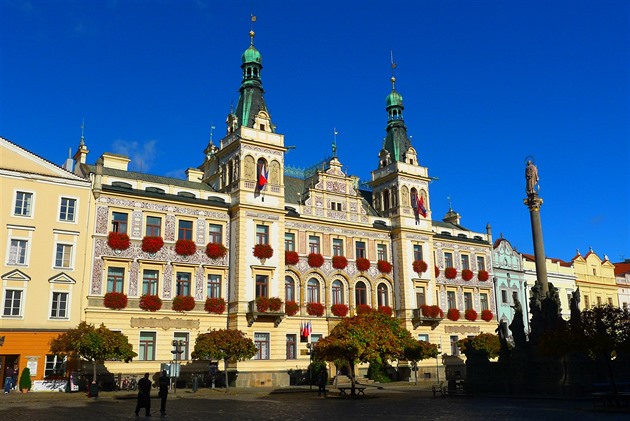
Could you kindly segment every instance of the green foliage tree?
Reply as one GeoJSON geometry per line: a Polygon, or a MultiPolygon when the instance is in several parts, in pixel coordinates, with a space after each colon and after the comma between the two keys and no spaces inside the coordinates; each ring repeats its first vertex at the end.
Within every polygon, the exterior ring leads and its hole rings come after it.
{"type": "Polygon", "coordinates": [[[355,387],[354,368],[357,363],[362,363],[374,362],[382,364],[388,360],[405,359],[405,349],[411,346],[414,341],[409,331],[404,328],[399,320],[377,311],[369,311],[353,317],[343,319],[332,331],[329,336],[319,340],[315,345],[314,349],[316,357],[321,360],[344,363],[348,366],[352,382],[351,395],[355,395],[355,387]]]}
{"type": "Polygon", "coordinates": [[[415,382],[417,385],[417,365],[418,361],[430,358],[434,358],[438,356],[439,352],[437,344],[432,344],[429,342],[421,340],[416,341],[412,339],[406,347],[404,351],[405,359],[411,363],[413,367],[415,376],[415,382]]]}
{"type": "Polygon", "coordinates": [[[472,355],[481,353],[486,355],[490,358],[494,358],[498,356],[501,348],[500,340],[498,335],[487,333],[482,333],[471,338],[465,338],[456,342],[462,353],[463,353],[468,357],[472,355]]]}
{"type": "Polygon", "coordinates": [[[22,371],[19,381],[19,386],[20,390],[30,390],[32,385],[30,371],[29,367],[25,367],[22,371]]]}
{"type": "Polygon", "coordinates": [[[66,332],[51,340],[50,345],[50,352],[57,355],[65,356],[82,359],[93,363],[93,380],[96,381],[96,367],[97,363],[102,363],[107,360],[121,360],[125,362],[130,362],[138,354],[133,349],[126,336],[118,332],[114,332],[110,330],[102,324],[97,328],[93,325],[82,321],[77,327],[66,332]]]}
{"type": "Polygon", "coordinates": [[[246,337],[242,331],[234,329],[218,329],[197,336],[194,349],[192,353],[192,358],[200,360],[222,360],[225,364],[225,375],[226,393],[228,386],[228,380],[227,365],[229,361],[238,361],[252,358],[256,354],[257,349],[254,343],[251,339],[246,337]]]}

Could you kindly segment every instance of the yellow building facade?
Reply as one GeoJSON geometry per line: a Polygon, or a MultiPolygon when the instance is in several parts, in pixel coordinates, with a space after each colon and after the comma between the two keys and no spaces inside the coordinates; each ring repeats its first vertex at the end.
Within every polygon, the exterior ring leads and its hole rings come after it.
{"type": "Polygon", "coordinates": [[[587,254],[583,256],[578,253],[572,260],[572,266],[576,276],[576,284],[579,288],[581,297],[580,308],[581,310],[603,305],[612,305],[619,308],[619,292],[615,277],[615,266],[606,258],[602,259],[590,249],[587,254]]]}

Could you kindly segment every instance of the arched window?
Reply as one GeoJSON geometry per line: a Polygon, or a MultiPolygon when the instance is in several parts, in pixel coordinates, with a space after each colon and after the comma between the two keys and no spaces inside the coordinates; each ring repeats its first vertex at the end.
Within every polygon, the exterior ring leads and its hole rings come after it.
{"type": "Polygon", "coordinates": [[[295,283],[294,281],[291,277],[287,276],[285,278],[285,301],[295,301],[295,283]]]}
{"type": "Polygon", "coordinates": [[[260,187],[264,186],[267,182],[269,171],[268,164],[266,160],[262,158],[260,158],[257,162],[257,170],[256,174],[257,174],[256,178],[258,186],[260,187]]]}
{"type": "Polygon", "coordinates": [[[410,200],[412,208],[416,209],[417,208],[418,198],[418,193],[415,187],[410,190],[410,200]]]}
{"type": "Polygon", "coordinates": [[[343,304],[344,302],[343,284],[339,280],[335,280],[332,284],[332,304],[343,304]]]}
{"type": "Polygon", "coordinates": [[[386,188],[383,192],[383,210],[388,210],[390,207],[390,195],[388,190],[386,188]]]}
{"type": "Polygon", "coordinates": [[[388,290],[387,286],[383,283],[382,283],[378,285],[377,290],[378,306],[388,306],[388,290]]]}
{"type": "Polygon", "coordinates": [[[367,289],[365,283],[362,281],[360,281],[356,283],[355,288],[355,303],[357,306],[363,304],[368,304],[367,301],[367,289]]]}
{"type": "Polygon", "coordinates": [[[320,301],[319,288],[319,281],[316,279],[312,278],[308,280],[307,285],[307,302],[312,303],[319,303],[320,301]]]}

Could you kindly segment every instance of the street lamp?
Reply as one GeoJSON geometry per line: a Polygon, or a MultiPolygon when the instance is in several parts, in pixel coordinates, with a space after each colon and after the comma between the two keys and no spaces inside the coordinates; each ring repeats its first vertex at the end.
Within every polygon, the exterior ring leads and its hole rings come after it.
{"type": "Polygon", "coordinates": [[[313,344],[309,341],[306,345],[308,350],[309,358],[309,387],[312,391],[312,374],[313,368],[312,364],[313,356],[313,352],[312,347],[313,349],[313,344]]]}
{"type": "Polygon", "coordinates": [[[175,378],[175,379],[173,390],[175,394],[176,392],[176,387],[177,379],[179,375],[179,362],[181,359],[181,355],[183,352],[184,341],[182,340],[174,340],[173,339],[172,344],[175,348],[176,349],[170,352],[174,354],[175,366],[175,373],[173,373],[175,378]]]}

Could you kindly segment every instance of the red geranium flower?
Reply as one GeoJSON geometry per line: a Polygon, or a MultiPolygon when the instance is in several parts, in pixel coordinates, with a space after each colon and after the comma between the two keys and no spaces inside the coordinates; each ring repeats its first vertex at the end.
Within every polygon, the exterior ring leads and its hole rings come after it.
{"type": "Polygon", "coordinates": [[[269,302],[268,298],[263,296],[258,296],[255,301],[256,303],[257,311],[262,313],[266,312],[269,308],[269,302]]]}
{"type": "Polygon", "coordinates": [[[383,260],[378,260],[377,263],[377,267],[380,272],[385,273],[390,273],[392,269],[392,267],[391,263],[388,262],[383,260]]]}
{"type": "Polygon", "coordinates": [[[430,306],[426,305],[421,305],[422,314],[424,317],[435,318],[443,318],[443,312],[440,308],[439,306],[435,305],[430,306]]]}
{"type": "Polygon", "coordinates": [[[322,266],[324,262],[324,259],[322,255],[318,253],[310,253],[308,256],[308,263],[310,267],[313,267],[318,268],[322,266]]]}
{"type": "Polygon", "coordinates": [[[356,259],[356,266],[358,270],[362,272],[366,271],[370,268],[371,264],[370,261],[366,258],[360,258],[356,259]]]}
{"type": "Polygon", "coordinates": [[[345,317],[348,313],[348,306],[344,304],[334,304],[331,306],[331,310],[332,314],[338,317],[345,317]]]}
{"type": "Polygon", "coordinates": [[[271,258],[273,255],[273,250],[271,246],[267,244],[256,244],[253,249],[253,255],[256,257],[260,259],[264,259],[271,258]]]}
{"type": "Polygon", "coordinates": [[[481,311],[481,319],[487,322],[491,321],[493,319],[493,315],[491,310],[486,309],[481,311]]]}
{"type": "Polygon", "coordinates": [[[206,249],[206,254],[209,258],[214,259],[216,259],[221,258],[225,256],[227,252],[227,249],[223,244],[219,243],[212,243],[212,242],[207,244],[206,249]]]}
{"type": "Polygon", "coordinates": [[[276,297],[271,297],[268,299],[269,305],[269,310],[275,312],[281,311],[280,310],[282,305],[282,301],[280,298],[276,297]]]}
{"type": "Polygon", "coordinates": [[[204,307],[205,310],[210,313],[220,314],[224,313],[226,308],[226,304],[224,299],[220,297],[214,298],[209,297],[206,301],[204,307]]]}
{"type": "Polygon", "coordinates": [[[473,273],[471,270],[467,269],[463,269],[462,272],[462,279],[466,281],[470,281],[473,277],[473,273]]]}
{"type": "Polygon", "coordinates": [[[299,305],[294,301],[286,301],[285,306],[285,313],[289,316],[294,316],[299,310],[299,305]]]}
{"type": "Polygon", "coordinates": [[[436,266],[434,266],[435,277],[438,277],[440,273],[440,269],[436,266]]]}
{"type": "Polygon", "coordinates": [[[453,321],[455,321],[459,320],[460,316],[460,313],[458,309],[454,308],[450,308],[447,313],[447,318],[453,321]]]}
{"type": "Polygon", "coordinates": [[[359,304],[356,308],[356,314],[358,315],[368,313],[372,311],[373,311],[372,307],[367,304],[359,304]]]}
{"type": "Polygon", "coordinates": [[[313,302],[309,302],[306,307],[307,311],[308,314],[314,316],[321,317],[324,313],[324,306],[320,303],[313,302]]]}
{"type": "Polygon", "coordinates": [[[487,281],[489,278],[489,274],[488,272],[484,270],[480,270],[478,273],[478,279],[481,281],[487,281]]]}
{"type": "Polygon", "coordinates": [[[285,264],[288,265],[296,265],[299,261],[299,256],[297,252],[293,251],[285,251],[285,264]]]}
{"type": "Polygon", "coordinates": [[[196,245],[194,241],[181,239],[176,242],[175,246],[175,250],[177,254],[184,256],[188,256],[192,255],[196,253],[196,245]]]}
{"type": "Polygon", "coordinates": [[[425,261],[421,260],[415,260],[413,263],[413,271],[419,274],[427,271],[428,267],[427,263],[425,261]]]}
{"type": "Polygon", "coordinates": [[[129,236],[125,233],[115,232],[110,232],[108,235],[107,243],[109,247],[115,250],[125,250],[129,248],[130,244],[130,240],[129,236]]]}
{"type": "Polygon", "coordinates": [[[347,266],[348,262],[345,256],[333,256],[332,259],[332,264],[333,268],[341,270],[345,269],[347,266]]]}
{"type": "Polygon", "coordinates": [[[469,309],[465,311],[465,318],[470,321],[474,321],[473,322],[477,320],[478,316],[477,312],[473,309],[469,309]]]}
{"type": "Polygon", "coordinates": [[[108,308],[118,310],[126,308],[128,303],[128,298],[124,293],[116,292],[107,292],[104,297],[104,306],[108,308]]]}
{"type": "Polygon", "coordinates": [[[151,253],[156,253],[163,247],[164,243],[162,237],[158,236],[145,236],[142,241],[142,245],[141,247],[144,252],[151,253]]]}
{"type": "Polygon", "coordinates": [[[451,279],[452,279],[456,278],[457,274],[457,269],[453,267],[447,267],[445,270],[445,274],[446,278],[451,279]]]}
{"type": "Polygon", "coordinates": [[[162,304],[162,300],[156,295],[144,294],[140,300],[139,307],[144,310],[153,312],[157,311],[161,308],[162,304]]]}
{"type": "Polygon", "coordinates": [[[378,309],[379,312],[391,317],[393,315],[393,311],[392,307],[388,306],[379,306],[378,309]]]}
{"type": "Polygon", "coordinates": [[[172,310],[180,312],[189,311],[193,310],[195,306],[195,301],[194,297],[190,296],[186,296],[178,295],[173,300],[172,306],[172,310]]]}

